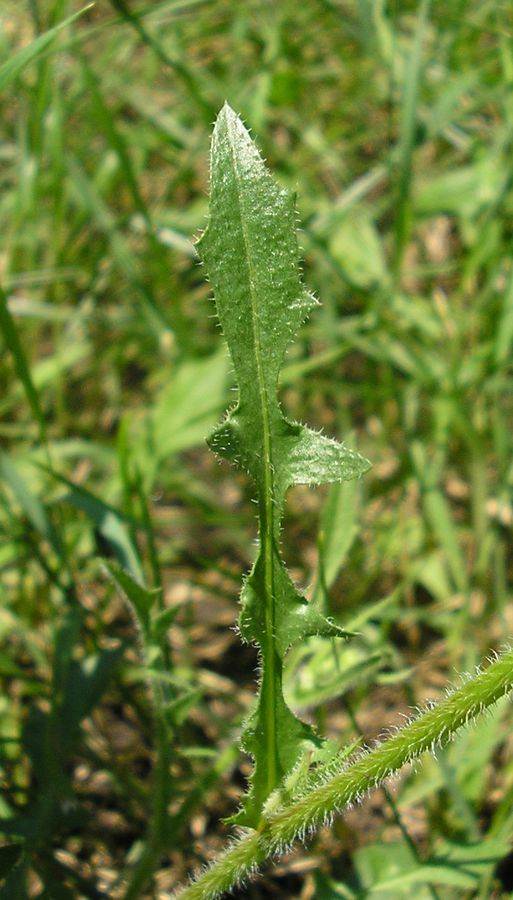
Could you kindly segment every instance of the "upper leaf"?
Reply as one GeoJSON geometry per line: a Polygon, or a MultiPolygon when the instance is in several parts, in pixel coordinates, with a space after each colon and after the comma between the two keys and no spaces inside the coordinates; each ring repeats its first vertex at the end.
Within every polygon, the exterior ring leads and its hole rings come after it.
{"type": "Polygon", "coordinates": [[[315,301],[300,284],[296,234],[296,212],[291,198],[274,183],[247,131],[232,109],[226,103],[217,119],[212,142],[211,171],[210,223],[201,241],[201,252],[214,285],[217,309],[234,364],[239,386],[241,403],[260,405],[259,394],[263,387],[271,401],[275,399],[278,376],[286,347],[315,301]]]}
{"type": "Polygon", "coordinates": [[[200,251],[213,284],[217,310],[234,365],[239,391],[238,407],[214,433],[210,442],[213,449],[221,455],[241,465],[258,480],[265,444],[272,443],[275,472],[275,502],[279,502],[288,486],[295,483],[319,483],[344,480],[362,475],[370,467],[368,461],[339,444],[285,419],[279,407],[277,396],[278,377],[286,348],[308,313],[318,303],[301,283],[296,229],[296,212],[292,198],[274,182],[246,129],[229,105],[225,104],[217,119],[212,140],[210,214],[208,226],[200,241],[200,251]]]}

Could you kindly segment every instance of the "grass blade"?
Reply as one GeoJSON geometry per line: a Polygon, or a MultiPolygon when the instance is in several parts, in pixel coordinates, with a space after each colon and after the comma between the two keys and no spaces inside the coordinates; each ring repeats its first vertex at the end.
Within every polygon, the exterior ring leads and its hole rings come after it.
{"type": "Polygon", "coordinates": [[[32,379],[29,366],[13,319],[8,307],[7,297],[0,287],[0,330],[3,335],[6,346],[11,350],[17,374],[23,387],[35,420],[38,426],[41,443],[46,444],[47,440],[46,424],[44,414],[40,403],[39,396],[32,379]]]}
{"type": "Polygon", "coordinates": [[[416,126],[416,112],[422,67],[422,53],[424,37],[432,0],[422,0],[419,11],[413,44],[403,75],[403,95],[398,153],[399,157],[399,173],[397,207],[395,230],[395,245],[394,272],[397,278],[401,270],[404,252],[409,237],[411,217],[411,198],[412,163],[416,126]]]}
{"type": "Polygon", "coordinates": [[[67,27],[95,5],[91,2],[81,10],[74,14],[39,36],[26,47],[22,48],[9,59],[0,65],[0,91],[4,89],[13,81],[18,77],[25,68],[44,54],[51,46],[58,33],[67,27]]]}

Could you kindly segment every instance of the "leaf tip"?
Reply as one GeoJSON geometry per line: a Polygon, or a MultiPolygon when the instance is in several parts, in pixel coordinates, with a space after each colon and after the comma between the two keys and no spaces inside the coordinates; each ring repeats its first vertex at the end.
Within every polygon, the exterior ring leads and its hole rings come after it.
{"type": "Polygon", "coordinates": [[[236,120],[239,120],[239,118],[233,109],[230,105],[226,99],[223,105],[220,110],[216,119],[216,126],[226,123],[227,124],[236,120]]]}

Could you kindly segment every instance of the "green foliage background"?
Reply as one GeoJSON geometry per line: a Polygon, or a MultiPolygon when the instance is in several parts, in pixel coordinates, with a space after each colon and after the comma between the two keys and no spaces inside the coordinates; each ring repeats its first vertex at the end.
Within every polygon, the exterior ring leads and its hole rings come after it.
{"type": "MultiPolygon", "coordinates": [[[[234,812],[248,767],[236,750],[240,724],[250,708],[256,655],[232,634],[241,576],[253,562],[255,529],[252,489],[245,477],[214,461],[203,441],[232,398],[233,380],[192,238],[206,226],[209,131],[225,98],[250,127],[279,183],[297,193],[305,281],[321,301],[286,357],[280,392],[289,415],[351,441],[375,465],[364,480],[327,491],[296,487],[288,500],[282,550],[298,584],[359,639],[340,647],[320,638],[306,642],[287,657],[286,686],[290,706],[343,743],[373,736],[477,663],[512,634],[512,415],[513,271],[512,266],[513,16],[507,0],[441,3],[359,0],[235,4],[218,0],[143,3],[102,0],[65,27],[48,34],[82,6],[66,0],[5,0],[0,11],[0,179],[2,394],[0,398],[0,652],[1,823],[3,897],[162,897],[225,840],[217,819],[234,812]],[[140,595],[126,582],[138,623],[101,561],[147,585],[140,595]]],[[[404,896],[491,897],[506,891],[511,835],[512,766],[506,704],[490,718],[360,809],[302,854],[240,896],[327,897],[404,896]],[[431,872],[442,856],[455,875],[431,872]]]]}

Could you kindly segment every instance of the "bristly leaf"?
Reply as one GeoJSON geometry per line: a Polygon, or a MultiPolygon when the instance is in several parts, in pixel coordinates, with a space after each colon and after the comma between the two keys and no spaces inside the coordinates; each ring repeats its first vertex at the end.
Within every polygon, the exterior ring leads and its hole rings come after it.
{"type": "Polygon", "coordinates": [[[243,639],[259,644],[262,664],[262,679],[257,707],[248,723],[242,744],[255,759],[250,794],[236,819],[237,823],[257,827],[264,802],[305,752],[321,743],[311,728],[295,717],[282,698],[282,660],[288,647],[312,634],[344,636],[342,629],[320,615],[296,590],[279,554],[279,538],[285,493],[290,485],[344,481],[361,475],[369,469],[369,462],[343,445],[284,417],[277,396],[278,379],[286,348],[316,301],[301,284],[296,233],[296,214],[292,198],[275,184],[245,127],[227,103],[217,118],[212,140],[210,218],[199,247],[213,285],[217,309],[235,369],[239,393],[238,403],[213,433],[208,443],[216,453],[239,465],[251,475],[258,493],[260,547],[256,562],[243,587],[240,628],[243,639]]]}

